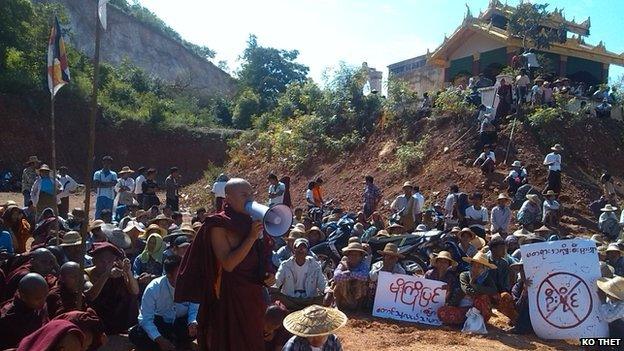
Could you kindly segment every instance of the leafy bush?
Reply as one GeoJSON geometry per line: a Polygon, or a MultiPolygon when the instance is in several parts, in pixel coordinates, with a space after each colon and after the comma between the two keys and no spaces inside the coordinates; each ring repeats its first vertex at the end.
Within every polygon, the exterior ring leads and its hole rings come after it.
{"type": "Polygon", "coordinates": [[[548,107],[537,107],[535,111],[528,116],[529,121],[531,126],[535,128],[540,128],[544,126],[549,125],[555,121],[561,120],[562,112],[563,112],[560,108],[548,107]]]}
{"type": "Polygon", "coordinates": [[[466,102],[467,91],[463,92],[460,92],[452,90],[442,92],[435,97],[435,102],[434,109],[437,114],[441,116],[446,116],[446,115],[466,117],[471,115],[472,108],[468,102],[466,102]]]}
{"type": "Polygon", "coordinates": [[[260,105],[260,100],[259,96],[250,89],[245,89],[247,90],[242,91],[238,97],[235,105],[232,118],[232,122],[235,127],[241,129],[247,129],[251,127],[252,117],[256,114],[259,109],[260,105]]]}
{"type": "Polygon", "coordinates": [[[416,167],[421,164],[426,154],[426,150],[430,139],[430,135],[425,135],[417,142],[413,142],[411,141],[401,145],[397,148],[396,155],[396,161],[391,165],[391,170],[407,173],[411,172],[416,167]]]}
{"type": "Polygon", "coordinates": [[[412,88],[410,84],[404,80],[398,79],[392,79],[388,85],[388,97],[384,102],[384,110],[387,118],[386,122],[389,127],[399,127],[403,129],[408,128],[415,122],[418,113],[419,101],[418,93],[414,90],[412,88]]]}

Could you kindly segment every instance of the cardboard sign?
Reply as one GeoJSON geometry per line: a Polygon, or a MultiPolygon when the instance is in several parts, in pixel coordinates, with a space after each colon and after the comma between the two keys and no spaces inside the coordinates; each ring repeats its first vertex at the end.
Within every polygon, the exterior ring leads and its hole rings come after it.
{"type": "Polygon", "coordinates": [[[594,241],[579,239],[574,239],[525,245],[521,246],[522,259],[524,263],[524,271],[527,279],[531,279],[532,283],[528,290],[530,317],[535,333],[542,339],[568,339],[608,337],[608,324],[599,320],[599,307],[601,303],[597,294],[596,280],[601,276],[597,251],[594,241]]]}
{"type": "Polygon", "coordinates": [[[393,274],[386,272],[380,272],[376,292],[373,310],[373,316],[432,325],[442,325],[437,314],[437,310],[445,304],[446,292],[442,287],[445,283],[438,281],[400,274],[393,274]]]}

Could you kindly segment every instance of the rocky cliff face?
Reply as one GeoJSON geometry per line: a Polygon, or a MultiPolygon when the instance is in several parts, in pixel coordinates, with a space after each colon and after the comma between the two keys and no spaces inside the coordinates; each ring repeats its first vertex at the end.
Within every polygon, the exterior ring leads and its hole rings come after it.
{"type": "MultiPolygon", "coordinates": [[[[200,89],[202,93],[214,95],[218,94],[230,96],[235,92],[235,82],[231,76],[210,62],[185,48],[182,44],[128,15],[109,4],[107,14],[108,31],[102,33],[101,40],[101,60],[114,64],[118,64],[126,59],[154,76],[159,77],[171,83],[178,82],[200,89]]],[[[55,2],[62,3],[67,10],[71,23],[69,41],[80,50],[89,56],[93,57],[96,19],[96,0],[35,0],[35,2],[55,2]]]]}

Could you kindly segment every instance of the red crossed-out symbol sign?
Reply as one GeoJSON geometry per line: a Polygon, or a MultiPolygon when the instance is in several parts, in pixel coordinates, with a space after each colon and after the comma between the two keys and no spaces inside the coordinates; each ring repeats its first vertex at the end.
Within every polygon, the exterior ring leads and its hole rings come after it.
{"type": "Polygon", "coordinates": [[[588,286],[583,279],[575,274],[560,272],[551,274],[544,279],[539,286],[537,294],[537,304],[539,313],[545,321],[556,328],[565,329],[573,328],[584,322],[589,316],[592,310],[593,302],[591,292],[588,286]]]}

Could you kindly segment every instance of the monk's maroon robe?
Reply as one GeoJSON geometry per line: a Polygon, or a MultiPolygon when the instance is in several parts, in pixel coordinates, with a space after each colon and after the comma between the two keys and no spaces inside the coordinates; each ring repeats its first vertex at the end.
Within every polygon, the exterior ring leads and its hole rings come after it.
{"type": "Polygon", "coordinates": [[[223,212],[207,217],[204,223],[184,257],[176,280],[175,297],[176,302],[192,302],[200,304],[198,316],[199,330],[198,341],[201,350],[218,351],[226,350],[237,351],[264,350],[263,332],[264,328],[263,322],[266,306],[263,296],[263,282],[268,266],[268,256],[271,239],[265,234],[263,240],[258,240],[241,263],[231,272],[224,271],[213,253],[210,236],[212,228],[220,227],[247,237],[251,229],[252,219],[247,215],[236,212],[226,204],[223,212]]]}
{"type": "Polygon", "coordinates": [[[0,350],[16,347],[23,338],[40,328],[49,321],[47,311],[45,307],[40,310],[34,310],[28,307],[17,295],[14,299],[7,301],[0,310],[0,350]]]}
{"type": "Polygon", "coordinates": [[[78,305],[80,292],[73,292],[67,289],[58,281],[55,286],[50,289],[46,302],[49,318],[54,318],[59,315],[67,312],[79,310],[83,310],[83,308],[85,299],[84,294],[81,299],[82,303],[81,306],[78,305]]]}
{"type": "MultiPolygon", "coordinates": [[[[138,311],[138,297],[130,293],[125,284],[123,277],[114,278],[110,277],[107,281],[96,299],[87,302],[88,306],[94,310],[101,319],[104,326],[105,333],[109,335],[125,334],[129,328],[137,323],[138,311]]],[[[89,269],[86,274],[90,274],[89,269]]]]}
{"type": "MultiPolygon", "coordinates": [[[[6,286],[4,287],[2,297],[0,298],[0,302],[5,302],[11,299],[14,295],[18,288],[20,280],[26,275],[32,272],[32,268],[30,262],[28,262],[21,265],[8,274],[6,281],[6,286]]],[[[44,277],[48,284],[49,288],[51,288],[55,285],[57,278],[53,275],[48,275],[44,277]]]]}

